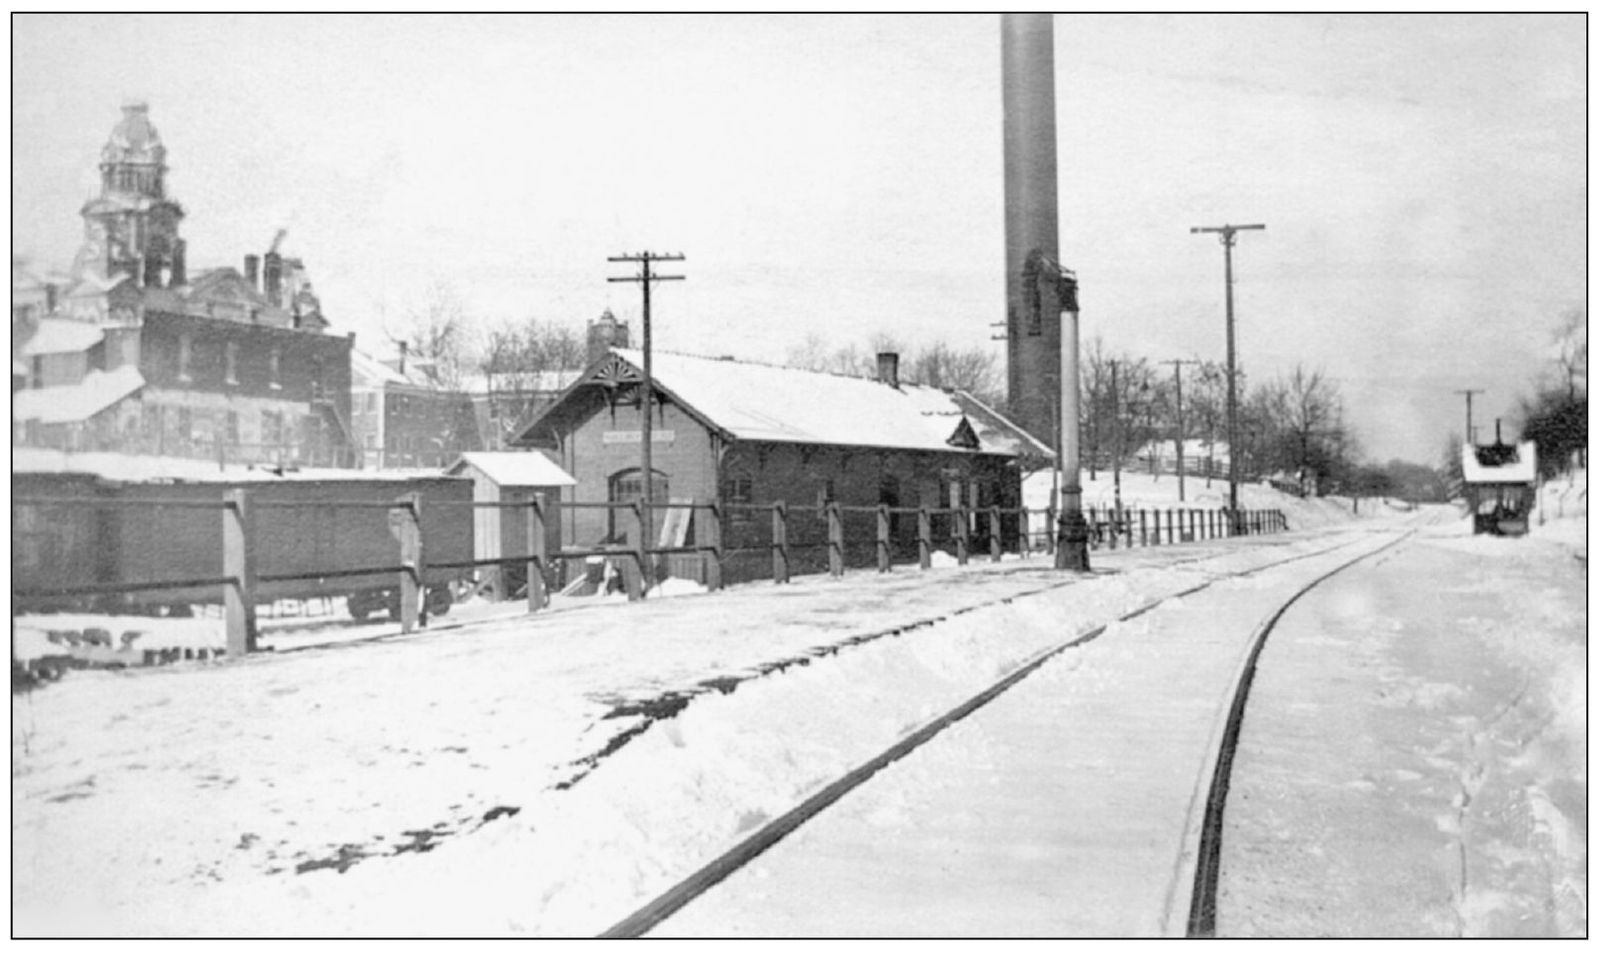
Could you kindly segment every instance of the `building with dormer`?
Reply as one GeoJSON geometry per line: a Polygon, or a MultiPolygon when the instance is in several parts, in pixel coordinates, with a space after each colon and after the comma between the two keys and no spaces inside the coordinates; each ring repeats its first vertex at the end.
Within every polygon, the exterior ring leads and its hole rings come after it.
{"type": "Polygon", "coordinates": [[[13,266],[13,444],[76,450],[102,450],[225,461],[348,465],[354,459],[350,427],[350,356],[354,336],[332,336],[301,260],[280,253],[281,232],[264,254],[245,255],[242,265],[194,271],[180,227],[187,213],[168,191],[167,150],[143,102],[126,104],[101,153],[99,195],[83,205],[84,238],[70,273],[58,277],[13,266]]]}

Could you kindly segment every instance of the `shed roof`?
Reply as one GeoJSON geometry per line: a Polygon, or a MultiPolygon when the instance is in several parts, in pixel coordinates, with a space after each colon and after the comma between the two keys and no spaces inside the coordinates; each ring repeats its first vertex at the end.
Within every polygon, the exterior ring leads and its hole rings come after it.
{"type": "Polygon", "coordinates": [[[1536,442],[1524,441],[1516,445],[1511,456],[1495,465],[1483,464],[1477,446],[1467,444],[1463,446],[1462,461],[1463,478],[1466,483],[1484,483],[1497,484],[1534,482],[1536,475],[1536,442]]]}
{"type": "Polygon", "coordinates": [[[65,424],[85,421],[145,386],[144,378],[134,366],[125,366],[111,371],[93,370],[79,384],[22,390],[12,394],[12,418],[13,423],[37,420],[43,424],[65,424]]]}
{"type": "Polygon", "coordinates": [[[576,480],[541,453],[532,451],[483,451],[479,452],[466,452],[447,470],[447,474],[460,474],[465,465],[473,467],[500,486],[514,486],[559,487],[576,485],[576,480]]]}
{"type": "MultiPolygon", "coordinates": [[[[897,388],[871,378],[805,370],[754,362],[654,352],[653,386],[723,433],[737,440],[951,452],[962,452],[966,436],[974,450],[1001,455],[1019,455],[1018,429],[981,432],[994,421],[983,411],[966,411],[950,391],[905,383],[897,388]],[[972,432],[960,430],[966,421],[972,432]]],[[[624,384],[641,376],[640,352],[616,348],[602,358],[556,402],[516,435],[518,439],[542,437],[538,431],[578,396],[610,381],[624,384]]]]}

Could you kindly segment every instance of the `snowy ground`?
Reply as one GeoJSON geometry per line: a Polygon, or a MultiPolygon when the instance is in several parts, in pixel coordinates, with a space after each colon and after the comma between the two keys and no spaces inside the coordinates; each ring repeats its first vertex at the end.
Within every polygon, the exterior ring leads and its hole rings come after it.
{"type": "MultiPolygon", "coordinates": [[[[1115,573],[1078,582],[1049,569],[1049,559],[796,581],[788,586],[755,585],[634,607],[598,604],[521,616],[522,602],[485,607],[496,620],[426,634],[124,673],[78,673],[43,689],[13,697],[13,909],[16,934],[436,934],[591,933],[833,777],[1054,642],[1216,575],[1355,540],[1367,521],[1352,528],[1105,554],[1097,562],[1115,573]]],[[[1343,509],[1318,507],[1326,519],[1351,520],[1343,509]]],[[[1387,526],[1409,518],[1388,511],[1387,526]]]]}
{"type": "Polygon", "coordinates": [[[1373,565],[1354,567],[1305,598],[1280,621],[1263,656],[1244,725],[1227,812],[1218,933],[1229,936],[1579,936],[1587,933],[1587,569],[1560,540],[1473,537],[1465,520],[1434,526],[1373,565]]]}
{"type": "MultiPolygon", "coordinates": [[[[125,673],[82,673],[13,699],[13,905],[18,933],[503,933],[510,928],[572,933],[589,920],[581,901],[604,914],[735,833],[1062,636],[1199,580],[1202,571],[1242,565],[1240,541],[1110,554],[1119,575],[1077,583],[1044,560],[758,585],[630,607],[601,606],[555,611],[404,638],[125,673]],[[756,712],[713,725],[736,729],[733,742],[680,768],[665,758],[704,717],[695,706],[736,706],[742,697],[756,712]],[[478,901],[445,902],[445,893],[480,893],[478,901]],[[524,841],[522,867],[507,858],[524,841]]],[[[1243,559],[1296,551],[1251,545],[1243,559]]]]}

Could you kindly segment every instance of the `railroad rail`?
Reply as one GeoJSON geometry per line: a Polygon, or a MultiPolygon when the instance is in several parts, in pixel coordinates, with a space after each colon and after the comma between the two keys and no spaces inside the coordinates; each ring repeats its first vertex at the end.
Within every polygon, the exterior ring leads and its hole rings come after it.
{"type": "MultiPolygon", "coordinates": [[[[997,699],[1058,655],[1097,639],[1112,625],[1137,619],[1172,601],[1194,595],[1217,584],[1346,549],[1366,538],[1361,534],[1326,547],[1229,573],[1217,574],[1195,586],[1155,599],[1117,618],[1039,652],[974,695],[910,732],[907,736],[831,782],[794,807],[766,823],[721,854],[600,933],[601,938],[622,938],[642,936],[744,867],[885,768],[914,752],[954,725],[997,699]]],[[[1195,790],[1189,813],[1199,812],[1204,818],[1185,827],[1185,840],[1192,826],[1199,829],[1199,845],[1185,845],[1179,853],[1198,852],[1200,858],[1192,868],[1170,868],[1178,881],[1167,907],[1179,901],[1178,893],[1189,900],[1190,935],[1196,935],[1195,922],[1214,921],[1215,884],[1220,852],[1221,806],[1242,717],[1242,707],[1265,638],[1285,610],[1308,591],[1343,569],[1390,548],[1411,533],[1404,533],[1314,579],[1271,614],[1247,644],[1236,677],[1227,694],[1227,710],[1204,769],[1207,776],[1195,790]],[[1194,891],[1195,880],[1210,893],[1208,897],[1194,891]]],[[[1170,565],[1199,563],[1214,557],[1204,555],[1170,565]]]]}

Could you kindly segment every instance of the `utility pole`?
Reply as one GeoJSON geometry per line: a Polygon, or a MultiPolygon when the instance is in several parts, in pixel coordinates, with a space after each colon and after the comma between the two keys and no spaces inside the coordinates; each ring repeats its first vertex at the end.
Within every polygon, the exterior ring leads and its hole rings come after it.
{"type": "Polygon", "coordinates": [[[1236,233],[1245,230],[1265,230],[1265,224],[1225,225],[1217,227],[1193,227],[1191,233],[1219,233],[1225,257],[1228,399],[1227,404],[1228,441],[1230,449],[1229,466],[1230,494],[1229,510],[1232,516],[1234,534],[1244,534],[1239,511],[1237,457],[1237,406],[1235,330],[1233,300],[1232,250],[1236,242],[1236,233]]]}
{"type": "Polygon", "coordinates": [[[653,546],[653,524],[651,507],[652,487],[651,296],[651,284],[656,281],[685,281],[685,276],[654,275],[650,267],[653,262],[685,261],[684,254],[656,254],[644,251],[637,254],[624,254],[607,258],[608,262],[636,262],[640,264],[639,274],[629,277],[610,277],[609,282],[635,282],[641,284],[643,297],[643,368],[639,391],[639,402],[642,413],[641,464],[643,510],[640,514],[639,553],[638,565],[644,590],[651,582],[652,570],[649,564],[649,551],[653,546]]]}
{"type": "Polygon", "coordinates": [[[1175,452],[1177,464],[1179,503],[1185,501],[1183,456],[1184,432],[1180,369],[1182,364],[1197,364],[1197,360],[1174,359],[1160,362],[1174,366],[1175,403],[1176,407],[1176,433],[1175,452]]]}
{"type": "Polygon", "coordinates": [[[1464,438],[1465,444],[1473,444],[1473,415],[1472,406],[1473,396],[1477,394],[1485,394],[1485,390],[1477,389],[1456,390],[1453,394],[1465,396],[1466,402],[1466,432],[1464,438]]]}
{"type": "MultiPolygon", "coordinates": [[[[1120,421],[1120,396],[1118,386],[1118,359],[1110,359],[1110,391],[1112,403],[1113,494],[1116,523],[1120,520],[1123,509],[1120,486],[1120,474],[1122,454],[1122,437],[1120,421]]],[[[1112,525],[1110,536],[1112,548],[1114,546],[1116,535],[1112,525]]]]}

